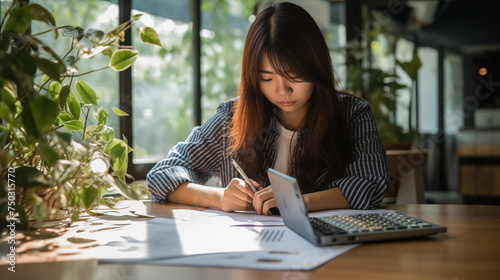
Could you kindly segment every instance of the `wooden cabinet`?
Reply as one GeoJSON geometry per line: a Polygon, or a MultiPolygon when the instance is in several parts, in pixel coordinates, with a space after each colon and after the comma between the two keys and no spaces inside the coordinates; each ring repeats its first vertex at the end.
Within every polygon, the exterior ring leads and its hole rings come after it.
{"type": "Polygon", "coordinates": [[[462,194],[470,196],[500,196],[500,165],[480,165],[482,164],[473,165],[463,164],[461,167],[461,178],[462,194]]]}
{"type": "Polygon", "coordinates": [[[463,145],[459,146],[460,165],[461,191],[464,196],[493,197],[500,197],[500,143],[496,145],[489,144],[463,145]]]}

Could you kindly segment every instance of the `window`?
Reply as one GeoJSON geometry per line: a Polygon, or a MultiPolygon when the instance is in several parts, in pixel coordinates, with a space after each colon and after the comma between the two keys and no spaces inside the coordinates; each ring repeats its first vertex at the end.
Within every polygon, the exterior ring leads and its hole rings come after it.
{"type": "Polygon", "coordinates": [[[457,134],[464,125],[463,120],[464,118],[463,103],[462,99],[464,95],[464,84],[462,75],[464,71],[463,61],[461,56],[447,51],[444,56],[444,111],[445,131],[449,134],[457,134]]]}
{"type": "Polygon", "coordinates": [[[132,132],[133,164],[153,163],[165,157],[167,153],[174,144],[185,139],[194,125],[193,110],[193,88],[192,77],[193,67],[191,59],[193,47],[191,37],[193,29],[190,12],[190,1],[169,0],[165,1],[144,0],[140,1],[132,1],[132,14],[143,14],[139,23],[154,28],[159,36],[164,48],[157,48],[135,42],[140,42],[139,31],[132,29],[132,43],[141,53],[132,68],[132,116],[132,132]]]}
{"type": "MultiPolygon", "coordinates": [[[[236,96],[241,72],[241,59],[246,34],[252,19],[254,1],[200,1],[200,7],[192,7],[197,1],[177,0],[160,1],[147,0],[132,2],[132,14],[142,13],[141,22],[157,31],[164,47],[152,52],[149,46],[143,51],[138,43],[133,45],[142,52],[132,68],[132,134],[134,154],[132,168],[143,165],[140,177],[157,161],[164,158],[168,152],[177,142],[182,141],[188,136],[194,126],[205,122],[214,112],[220,102],[236,96]],[[193,50],[197,46],[192,42],[193,24],[191,13],[193,8],[201,8],[201,25],[200,29],[201,49],[201,65],[194,65],[193,50]],[[195,112],[196,93],[194,92],[193,73],[200,66],[201,76],[201,112],[195,112]],[[197,123],[196,114],[201,115],[201,123],[197,123]]],[[[132,42],[139,40],[137,32],[132,33],[132,42]]]]}
{"type": "Polygon", "coordinates": [[[202,109],[202,122],[204,122],[213,115],[220,102],[236,96],[241,75],[241,61],[245,41],[247,33],[253,19],[255,1],[237,0],[239,1],[220,1],[202,0],[201,3],[202,12],[201,17],[202,19],[200,37],[201,37],[201,79],[202,97],[201,101],[202,109]]]}
{"type": "MultiPolygon", "coordinates": [[[[134,151],[130,157],[129,172],[137,179],[144,179],[146,174],[157,161],[164,158],[173,145],[187,137],[195,124],[199,125],[213,115],[219,103],[236,96],[241,74],[241,61],[246,35],[255,13],[257,0],[143,0],[139,1],[125,0],[62,0],[58,1],[46,0],[31,0],[48,8],[54,15],[58,26],[68,25],[99,29],[108,32],[135,14],[143,14],[136,27],[151,26],[157,31],[163,46],[159,48],[143,44],[140,40],[138,31],[133,27],[124,44],[131,44],[141,53],[132,67],[120,73],[108,70],[93,73],[88,76],[92,81],[91,85],[100,97],[99,104],[110,111],[112,107],[118,107],[131,115],[123,118],[111,117],[107,124],[115,128],[117,137],[122,134],[126,136],[134,151]],[[198,93],[195,85],[196,73],[199,69],[201,88],[198,93]],[[198,45],[192,32],[200,29],[198,45]],[[201,102],[200,108],[195,106],[201,102]]],[[[343,56],[333,50],[345,44],[345,29],[340,22],[333,22],[328,8],[332,4],[325,1],[317,1],[309,7],[310,1],[296,1],[315,15],[320,14],[321,18],[316,18],[332,50],[332,57],[340,62],[335,62],[336,72],[342,74],[343,56]]],[[[107,65],[107,58],[98,55],[90,61],[80,64],[79,72],[85,72],[107,65]]],[[[46,27],[41,25],[31,27],[34,33],[45,31],[46,27]]],[[[54,46],[62,53],[70,46],[70,39],[67,46],[54,46]]],[[[52,32],[43,36],[53,36],[52,32]]]]}
{"type": "Polygon", "coordinates": [[[438,116],[439,92],[438,77],[438,52],[436,49],[428,47],[419,47],[418,52],[422,65],[418,72],[419,78],[418,77],[419,111],[419,133],[424,134],[432,135],[439,132],[438,123],[439,125],[438,116]]]}

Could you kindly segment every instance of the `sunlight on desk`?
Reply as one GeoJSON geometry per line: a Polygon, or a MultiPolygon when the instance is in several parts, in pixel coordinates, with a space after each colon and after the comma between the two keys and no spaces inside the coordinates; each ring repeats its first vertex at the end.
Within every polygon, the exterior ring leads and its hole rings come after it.
{"type": "MultiPolygon", "coordinates": [[[[93,248],[90,242],[72,244],[67,240],[57,237],[43,241],[30,250],[20,253],[15,275],[8,271],[4,254],[0,268],[0,279],[35,279],[40,280],[75,279],[93,280],[102,279],[146,279],[150,280],[179,279],[316,279],[320,280],[353,278],[360,279],[431,279],[490,279],[500,274],[500,254],[497,235],[500,230],[500,206],[452,205],[432,205],[385,205],[386,209],[393,210],[447,226],[449,232],[426,238],[364,244],[351,249],[347,249],[332,260],[328,251],[323,251],[316,247],[312,254],[324,258],[323,264],[310,271],[314,259],[297,253],[298,249],[276,247],[272,249],[243,252],[236,251],[220,254],[199,255],[151,260],[146,264],[126,262],[111,263],[100,262],[95,258],[86,257],[84,252],[93,248]],[[238,261],[259,264],[254,269],[235,268],[238,261]],[[287,261],[294,264],[292,269],[271,270],[287,261]],[[475,229],[475,234],[471,234],[471,229],[475,229]],[[68,253],[58,255],[58,251],[68,253]],[[79,250],[70,250],[70,246],[79,250]]],[[[156,238],[164,239],[160,233],[169,229],[190,228],[196,231],[197,241],[201,249],[183,247],[181,254],[185,254],[186,250],[193,252],[206,250],[214,245],[206,244],[211,230],[204,226],[192,227],[186,220],[170,223],[161,220],[165,218],[172,218],[177,209],[198,210],[208,210],[204,208],[175,204],[153,204],[146,204],[146,214],[161,217],[153,219],[141,218],[132,218],[122,219],[99,217],[102,224],[90,229],[96,234],[107,230],[95,231],[113,223],[129,223],[117,229],[108,229],[115,235],[110,234],[109,240],[115,240],[120,238],[119,234],[135,223],[143,225],[147,230],[149,223],[153,227],[158,227],[156,238]]],[[[266,227],[252,227],[256,232],[240,229],[244,237],[256,238],[262,232],[258,230],[266,227]]],[[[275,238],[280,238],[283,227],[268,226],[275,238]]],[[[91,233],[84,236],[76,234],[74,238],[82,238],[86,241],[91,240],[91,233]]],[[[285,232],[281,238],[295,238],[285,232]]],[[[140,241],[140,235],[153,235],[142,232],[135,237],[140,241]]],[[[261,235],[261,242],[272,240],[261,235]]],[[[172,232],[172,241],[177,238],[172,232]]],[[[198,211],[204,215],[208,214],[203,211],[198,211]]],[[[228,236],[221,232],[219,236],[228,236]]],[[[75,230],[73,226],[67,230],[75,230]]],[[[195,213],[190,213],[192,219],[195,213]]]]}

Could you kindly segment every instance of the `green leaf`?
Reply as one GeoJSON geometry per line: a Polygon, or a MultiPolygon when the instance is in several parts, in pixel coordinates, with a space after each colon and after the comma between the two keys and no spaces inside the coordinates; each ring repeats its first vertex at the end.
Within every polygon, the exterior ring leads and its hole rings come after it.
{"type": "Polygon", "coordinates": [[[104,153],[108,155],[110,158],[111,165],[114,171],[118,176],[123,177],[126,173],[128,165],[128,145],[123,141],[119,139],[112,139],[105,148],[104,153]]]}
{"type": "Polygon", "coordinates": [[[140,17],[134,16],[131,19],[121,24],[117,27],[111,31],[106,34],[107,40],[114,41],[118,39],[123,42],[124,38],[124,35],[125,31],[132,27],[135,23],[135,21],[140,17]]]}
{"type": "Polygon", "coordinates": [[[396,82],[392,81],[393,82],[390,82],[386,84],[390,89],[391,92],[395,92],[400,89],[407,88],[407,86],[402,84],[400,84],[396,82]]]}
{"type": "Polygon", "coordinates": [[[112,109],[115,114],[119,116],[128,116],[130,115],[125,112],[117,108],[113,107],[112,109]]]}
{"type": "Polygon", "coordinates": [[[63,123],[64,127],[66,127],[68,130],[75,131],[83,130],[84,126],[82,121],[80,120],[72,120],[63,123]]]}
{"type": "Polygon", "coordinates": [[[23,125],[28,135],[30,135],[36,138],[40,137],[38,136],[40,135],[35,122],[32,111],[31,106],[24,106],[23,110],[21,114],[23,125]]]}
{"type": "Polygon", "coordinates": [[[97,188],[92,185],[87,185],[82,188],[81,198],[82,198],[86,210],[87,210],[93,205],[96,200],[98,196],[98,192],[97,188]]]}
{"type": "Polygon", "coordinates": [[[60,81],[60,72],[61,66],[59,63],[55,62],[45,59],[41,58],[37,58],[37,63],[38,69],[47,75],[52,79],[56,81],[60,81]]]}
{"type": "Polygon", "coordinates": [[[81,109],[79,101],[73,96],[75,95],[70,95],[68,99],[67,100],[67,104],[70,111],[74,119],[79,119],[80,117],[81,109]]]}
{"type": "Polygon", "coordinates": [[[61,89],[60,88],[59,97],[59,105],[61,109],[64,109],[68,98],[70,93],[70,86],[68,85],[63,85],[61,89]]]}
{"type": "MultiPolygon", "coordinates": [[[[12,90],[7,87],[4,87],[0,89],[0,99],[3,103],[9,107],[11,113],[13,113],[15,118],[22,110],[22,106],[21,102],[17,99],[16,95],[12,90]]],[[[2,117],[0,115],[0,119],[8,120],[2,117]]],[[[2,114],[4,113],[3,111],[2,114]]]]}
{"type": "Polygon", "coordinates": [[[71,55],[68,56],[64,58],[64,62],[67,64],[65,65],[72,66],[70,67],[74,66],[74,65],[76,61],[76,57],[71,55]]]}
{"type": "Polygon", "coordinates": [[[140,199],[139,195],[126,184],[121,179],[117,177],[113,177],[114,180],[116,184],[117,188],[116,190],[123,196],[128,199],[132,199],[136,200],[140,199]]]}
{"type": "Polygon", "coordinates": [[[111,57],[113,53],[113,48],[109,47],[107,47],[101,51],[102,54],[106,56],[111,57]]]}
{"type": "Polygon", "coordinates": [[[87,126],[86,130],[87,132],[91,132],[98,133],[103,129],[104,125],[89,125],[91,126],[87,126]]]}
{"type": "Polygon", "coordinates": [[[78,81],[75,86],[77,91],[85,104],[92,104],[97,106],[97,96],[94,90],[90,85],[83,81],[78,81]]]}
{"type": "Polygon", "coordinates": [[[122,71],[128,68],[134,63],[138,56],[139,52],[140,51],[134,50],[119,50],[115,52],[114,52],[112,56],[111,57],[109,66],[115,70],[118,71],[122,71]]]}
{"type": "Polygon", "coordinates": [[[419,57],[417,53],[415,52],[413,56],[413,57],[412,61],[408,62],[402,62],[398,60],[397,59],[397,64],[401,66],[401,67],[408,75],[412,80],[416,80],[418,71],[419,69],[422,65],[419,57]]]}
{"type": "Polygon", "coordinates": [[[52,82],[49,87],[49,95],[53,98],[51,99],[57,100],[59,98],[60,92],[62,88],[62,85],[58,82],[52,82]]]}
{"type": "Polygon", "coordinates": [[[34,193],[32,193],[31,196],[31,203],[30,203],[33,216],[38,223],[42,222],[47,216],[49,214],[49,210],[45,207],[44,202],[41,198],[34,193]]]}
{"type": "Polygon", "coordinates": [[[115,132],[113,128],[108,126],[104,126],[101,133],[102,139],[106,141],[110,141],[115,138],[115,132]]]}
{"type": "Polygon", "coordinates": [[[12,120],[12,116],[10,108],[6,104],[2,103],[0,103],[0,120],[4,120],[8,122],[11,122],[12,120]]]}
{"type": "Polygon", "coordinates": [[[145,14],[138,14],[131,16],[131,19],[134,20],[138,20],[145,14]]]}
{"type": "Polygon", "coordinates": [[[24,188],[30,188],[42,186],[47,186],[48,183],[43,173],[37,169],[33,167],[25,166],[21,166],[23,167],[16,168],[15,173],[16,182],[16,186],[24,188]]]}
{"type": "Polygon", "coordinates": [[[42,83],[45,83],[50,80],[50,77],[44,74],[42,78],[42,83]]]}
{"type": "Polygon", "coordinates": [[[6,49],[9,45],[9,38],[4,39],[0,38],[0,44],[4,45],[1,49],[0,76],[0,80],[8,82],[12,82],[16,84],[18,96],[21,99],[30,98],[34,98],[34,81],[33,83],[34,76],[37,71],[37,62],[27,49],[18,49],[14,44],[10,45],[12,50],[6,53],[6,49]]]}
{"type": "Polygon", "coordinates": [[[142,29],[140,33],[140,37],[143,42],[162,47],[161,41],[160,41],[159,37],[154,29],[150,27],[146,27],[142,29]]]}
{"type": "Polygon", "coordinates": [[[80,27],[79,27],[66,26],[61,28],[61,32],[63,36],[69,37],[73,37],[78,38],[82,36],[83,36],[83,29],[80,27]]]}
{"type": "Polygon", "coordinates": [[[114,208],[116,205],[116,203],[114,199],[112,198],[103,198],[102,200],[104,204],[110,208],[114,208]]]}
{"type": "Polygon", "coordinates": [[[136,181],[137,182],[133,182],[129,185],[132,190],[140,196],[140,199],[147,200],[151,199],[150,194],[150,193],[145,185],[141,183],[136,181]]]}
{"type": "Polygon", "coordinates": [[[30,107],[34,121],[36,125],[37,130],[40,135],[50,130],[57,119],[59,112],[59,107],[57,103],[47,97],[43,96],[38,96],[30,105],[30,107]]]}
{"type": "Polygon", "coordinates": [[[104,38],[105,34],[103,31],[95,29],[86,29],[83,33],[84,37],[85,37],[89,40],[95,44],[97,44],[104,38]]]}
{"type": "Polygon", "coordinates": [[[55,149],[53,148],[49,145],[45,143],[40,143],[38,147],[38,150],[44,162],[49,166],[53,166],[58,159],[59,159],[59,156],[55,149]]]}
{"type": "Polygon", "coordinates": [[[42,21],[52,28],[56,27],[56,23],[54,18],[52,14],[44,7],[40,5],[35,3],[28,4],[31,6],[31,18],[34,20],[42,21]]]}
{"type": "Polygon", "coordinates": [[[109,114],[107,113],[105,109],[101,107],[102,108],[99,108],[97,112],[97,116],[95,116],[95,117],[98,122],[98,124],[102,124],[103,125],[107,124],[107,118],[109,114]]]}
{"type": "Polygon", "coordinates": [[[6,33],[8,31],[12,31],[18,34],[23,34],[27,31],[31,24],[31,5],[26,5],[14,9],[10,11],[9,18],[6,23],[4,29],[2,33],[6,33]]]}
{"type": "Polygon", "coordinates": [[[133,151],[132,146],[131,148],[128,144],[128,140],[125,136],[125,135],[122,134],[122,136],[123,140],[127,147],[127,153],[129,153],[133,151]]]}

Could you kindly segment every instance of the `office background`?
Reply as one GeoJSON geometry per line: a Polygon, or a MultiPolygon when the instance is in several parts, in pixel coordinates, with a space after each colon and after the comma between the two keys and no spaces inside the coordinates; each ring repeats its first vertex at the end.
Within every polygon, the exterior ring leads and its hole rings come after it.
{"type": "MultiPolygon", "coordinates": [[[[416,46],[422,64],[417,79],[416,94],[412,99],[414,108],[412,118],[418,128],[420,145],[430,153],[424,169],[424,180],[427,202],[500,204],[500,147],[500,79],[497,75],[500,61],[500,20],[496,14],[500,5],[495,1],[480,1],[466,0],[444,1],[349,0],[343,1],[311,0],[293,1],[309,11],[319,24],[331,49],[333,64],[341,86],[345,86],[347,75],[345,49],[346,43],[362,39],[371,29],[381,24],[387,25],[392,35],[401,37],[394,52],[385,52],[389,43],[382,36],[370,45],[381,67],[392,67],[389,62],[393,58],[408,60],[416,46]],[[377,16],[370,21],[363,20],[362,14],[367,11],[377,16]]],[[[85,0],[32,0],[45,6],[54,13],[58,25],[82,25],[107,30],[137,13],[143,13],[142,24],[156,28],[164,48],[152,48],[134,44],[139,33],[127,34],[125,44],[133,44],[141,51],[139,58],[132,68],[121,73],[109,72],[92,74],[93,84],[101,96],[100,104],[109,107],[118,107],[129,113],[130,117],[110,120],[110,124],[126,137],[134,150],[130,159],[129,172],[137,179],[142,179],[155,162],[163,158],[174,144],[186,138],[193,126],[201,124],[213,114],[219,102],[235,96],[241,71],[240,61],[247,30],[257,10],[271,1],[244,0],[85,0]]],[[[396,119],[403,125],[408,124],[410,95],[402,91],[399,97],[402,109],[396,119]]]]}

